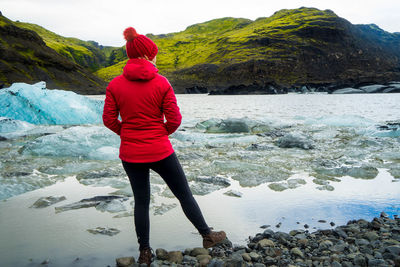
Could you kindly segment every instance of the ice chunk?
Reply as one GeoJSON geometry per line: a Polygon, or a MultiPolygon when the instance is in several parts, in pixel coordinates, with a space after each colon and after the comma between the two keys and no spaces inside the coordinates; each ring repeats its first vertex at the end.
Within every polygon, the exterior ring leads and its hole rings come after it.
{"type": "Polygon", "coordinates": [[[226,186],[212,184],[208,183],[198,182],[191,182],[190,184],[190,188],[193,194],[196,195],[206,195],[210,193],[218,190],[225,187],[226,186]]]}
{"type": "Polygon", "coordinates": [[[65,196],[58,197],[50,196],[48,197],[42,197],[37,200],[31,207],[36,208],[42,208],[47,207],[54,204],[67,199],[66,198],[65,196]]]}
{"type": "Polygon", "coordinates": [[[300,148],[308,150],[309,149],[313,149],[314,147],[313,141],[310,138],[310,137],[298,132],[292,132],[294,133],[289,133],[278,139],[276,142],[277,145],[282,148],[300,148]]]}
{"type": "Polygon", "coordinates": [[[344,89],[339,89],[334,91],[334,92],[331,93],[333,94],[350,94],[365,93],[365,91],[360,89],[350,88],[342,88],[344,89]]]}
{"type": "Polygon", "coordinates": [[[126,201],[129,198],[118,196],[96,196],[94,197],[80,200],[80,201],[69,204],[63,206],[55,207],[56,213],[75,209],[85,208],[92,207],[96,207],[97,205],[101,205],[103,206],[108,203],[109,203],[114,200],[126,201]]]}
{"type": "Polygon", "coordinates": [[[247,133],[251,132],[253,133],[269,131],[271,129],[270,125],[256,121],[245,118],[239,118],[217,119],[214,118],[207,120],[196,124],[195,128],[204,130],[208,133],[247,133]]]}
{"type": "Polygon", "coordinates": [[[236,190],[231,190],[224,192],[224,195],[235,197],[240,197],[238,198],[242,197],[243,194],[240,192],[236,190]]]}
{"type": "Polygon", "coordinates": [[[384,89],[388,87],[389,86],[377,84],[375,85],[371,85],[365,86],[358,88],[366,92],[367,93],[376,93],[384,91],[382,90],[384,89]]]}
{"type": "Polygon", "coordinates": [[[281,183],[272,183],[267,186],[271,189],[271,190],[280,192],[285,190],[289,188],[287,183],[279,182],[281,183]]]}
{"type": "Polygon", "coordinates": [[[316,118],[309,118],[305,119],[304,123],[306,124],[317,125],[322,125],[341,127],[364,127],[373,126],[377,123],[374,121],[358,115],[353,115],[348,114],[344,115],[328,115],[316,118]]]}
{"type": "Polygon", "coordinates": [[[115,213],[123,211],[126,211],[126,209],[123,203],[124,199],[113,199],[110,201],[103,201],[99,203],[99,204],[95,206],[97,210],[104,212],[106,211],[111,213],[115,213]]]}
{"type": "Polygon", "coordinates": [[[87,229],[87,231],[93,234],[101,234],[111,236],[118,234],[121,231],[115,228],[105,227],[96,227],[98,228],[91,229],[87,229]]]}
{"type": "Polygon", "coordinates": [[[118,148],[120,140],[118,136],[114,134],[106,128],[101,126],[75,126],[58,133],[40,137],[25,145],[22,150],[24,154],[28,154],[38,156],[72,157],[79,157],[87,159],[91,159],[114,160],[118,159],[118,148]],[[109,147],[111,146],[115,147],[114,153],[110,153],[109,147]],[[108,148],[103,150],[104,147],[108,148]]]}
{"type": "Polygon", "coordinates": [[[104,101],[91,99],[75,93],[71,91],[57,90],[50,90],[43,88],[46,84],[42,83],[31,85],[24,83],[14,83],[11,87],[0,90],[0,106],[5,108],[0,108],[0,116],[2,116],[35,124],[77,124],[102,123],[101,117],[104,101]]]}
{"type": "Polygon", "coordinates": [[[29,123],[23,121],[15,120],[8,118],[4,117],[0,117],[0,133],[10,133],[18,131],[24,131],[29,130],[35,127],[35,126],[29,123]]]}
{"type": "Polygon", "coordinates": [[[211,184],[218,185],[220,185],[224,187],[230,186],[229,178],[228,180],[227,178],[220,176],[211,177],[203,176],[199,176],[193,181],[199,182],[211,184]]]}
{"type": "Polygon", "coordinates": [[[154,206],[154,215],[162,215],[169,211],[170,210],[176,207],[177,207],[177,205],[176,203],[168,204],[163,203],[159,206],[154,206]]]}

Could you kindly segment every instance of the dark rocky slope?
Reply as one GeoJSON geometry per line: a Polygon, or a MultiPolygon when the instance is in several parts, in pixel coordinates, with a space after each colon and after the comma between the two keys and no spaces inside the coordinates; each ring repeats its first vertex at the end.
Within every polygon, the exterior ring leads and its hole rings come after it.
{"type": "Polygon", "coordinates": [[[41,37],[34,31],[18,27],[11,21],[0,14],[0,82],[3,87],[15,82],[19,82],[34,83],[40,81],[46,81],[49,88],[56,88],[70,90],[83,94],[103,94],[105,91],[106,83],[86,69],[73,62],[69,59],[59,54],[54,50],[47,46],[41,37]]]}

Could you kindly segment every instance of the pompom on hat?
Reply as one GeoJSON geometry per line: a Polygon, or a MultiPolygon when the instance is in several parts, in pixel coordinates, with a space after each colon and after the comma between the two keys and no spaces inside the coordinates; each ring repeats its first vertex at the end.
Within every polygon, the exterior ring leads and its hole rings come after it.
{"type": "Polygon", "coordinates": [[[131,59],[133,58],[146,57],[150,60],[154,59],[154,58],[158,52],[158,48],[156,44],[149,38],[144,35],[139,35],[133,27],[128,27],[123,32],[125,40],[127,41],[126,46],[126,50],[127,56],[131,59]]]}

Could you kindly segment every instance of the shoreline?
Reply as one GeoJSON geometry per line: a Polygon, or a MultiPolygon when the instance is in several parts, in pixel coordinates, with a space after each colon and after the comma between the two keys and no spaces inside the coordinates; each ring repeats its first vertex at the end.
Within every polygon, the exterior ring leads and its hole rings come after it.
{"type": "MultiPolygon", "coordinates": [[[[150,266],[222,266],[303,266],[400,266],[400,218],[396,214],[391,219],[384,211],[380,215],[369,222],[363,219],[351,220],[344,225],[337,226],[332,229],[322,229],[312,232],[305,230],[292,230],[288,233],[267,229],[253,237],[250,236],[246,246],[233,246],[228,239],[212,248],[206,249],[200,247],[194,248],[187,248],[182,251],[167,251],[161,248],[155,249],[155,259],[150,266]]],[[[140,266],[133,257],[116,258],[116,267],[140,266]]]]}

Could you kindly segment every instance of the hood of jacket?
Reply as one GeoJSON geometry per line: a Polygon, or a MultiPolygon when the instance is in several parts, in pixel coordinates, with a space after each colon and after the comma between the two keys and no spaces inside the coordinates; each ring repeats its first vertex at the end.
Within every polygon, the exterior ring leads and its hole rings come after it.
{"type": "Polygon", "coordinates": [[[126,65],[123,70],[123,76],[127,79],[132,81],[139,80],[149,80],[153,79],[156,75],[158,71],[158,69],[150,62],[145,59],[140,59],[137,58],[133,59],[129,59],[126,65]]]}

